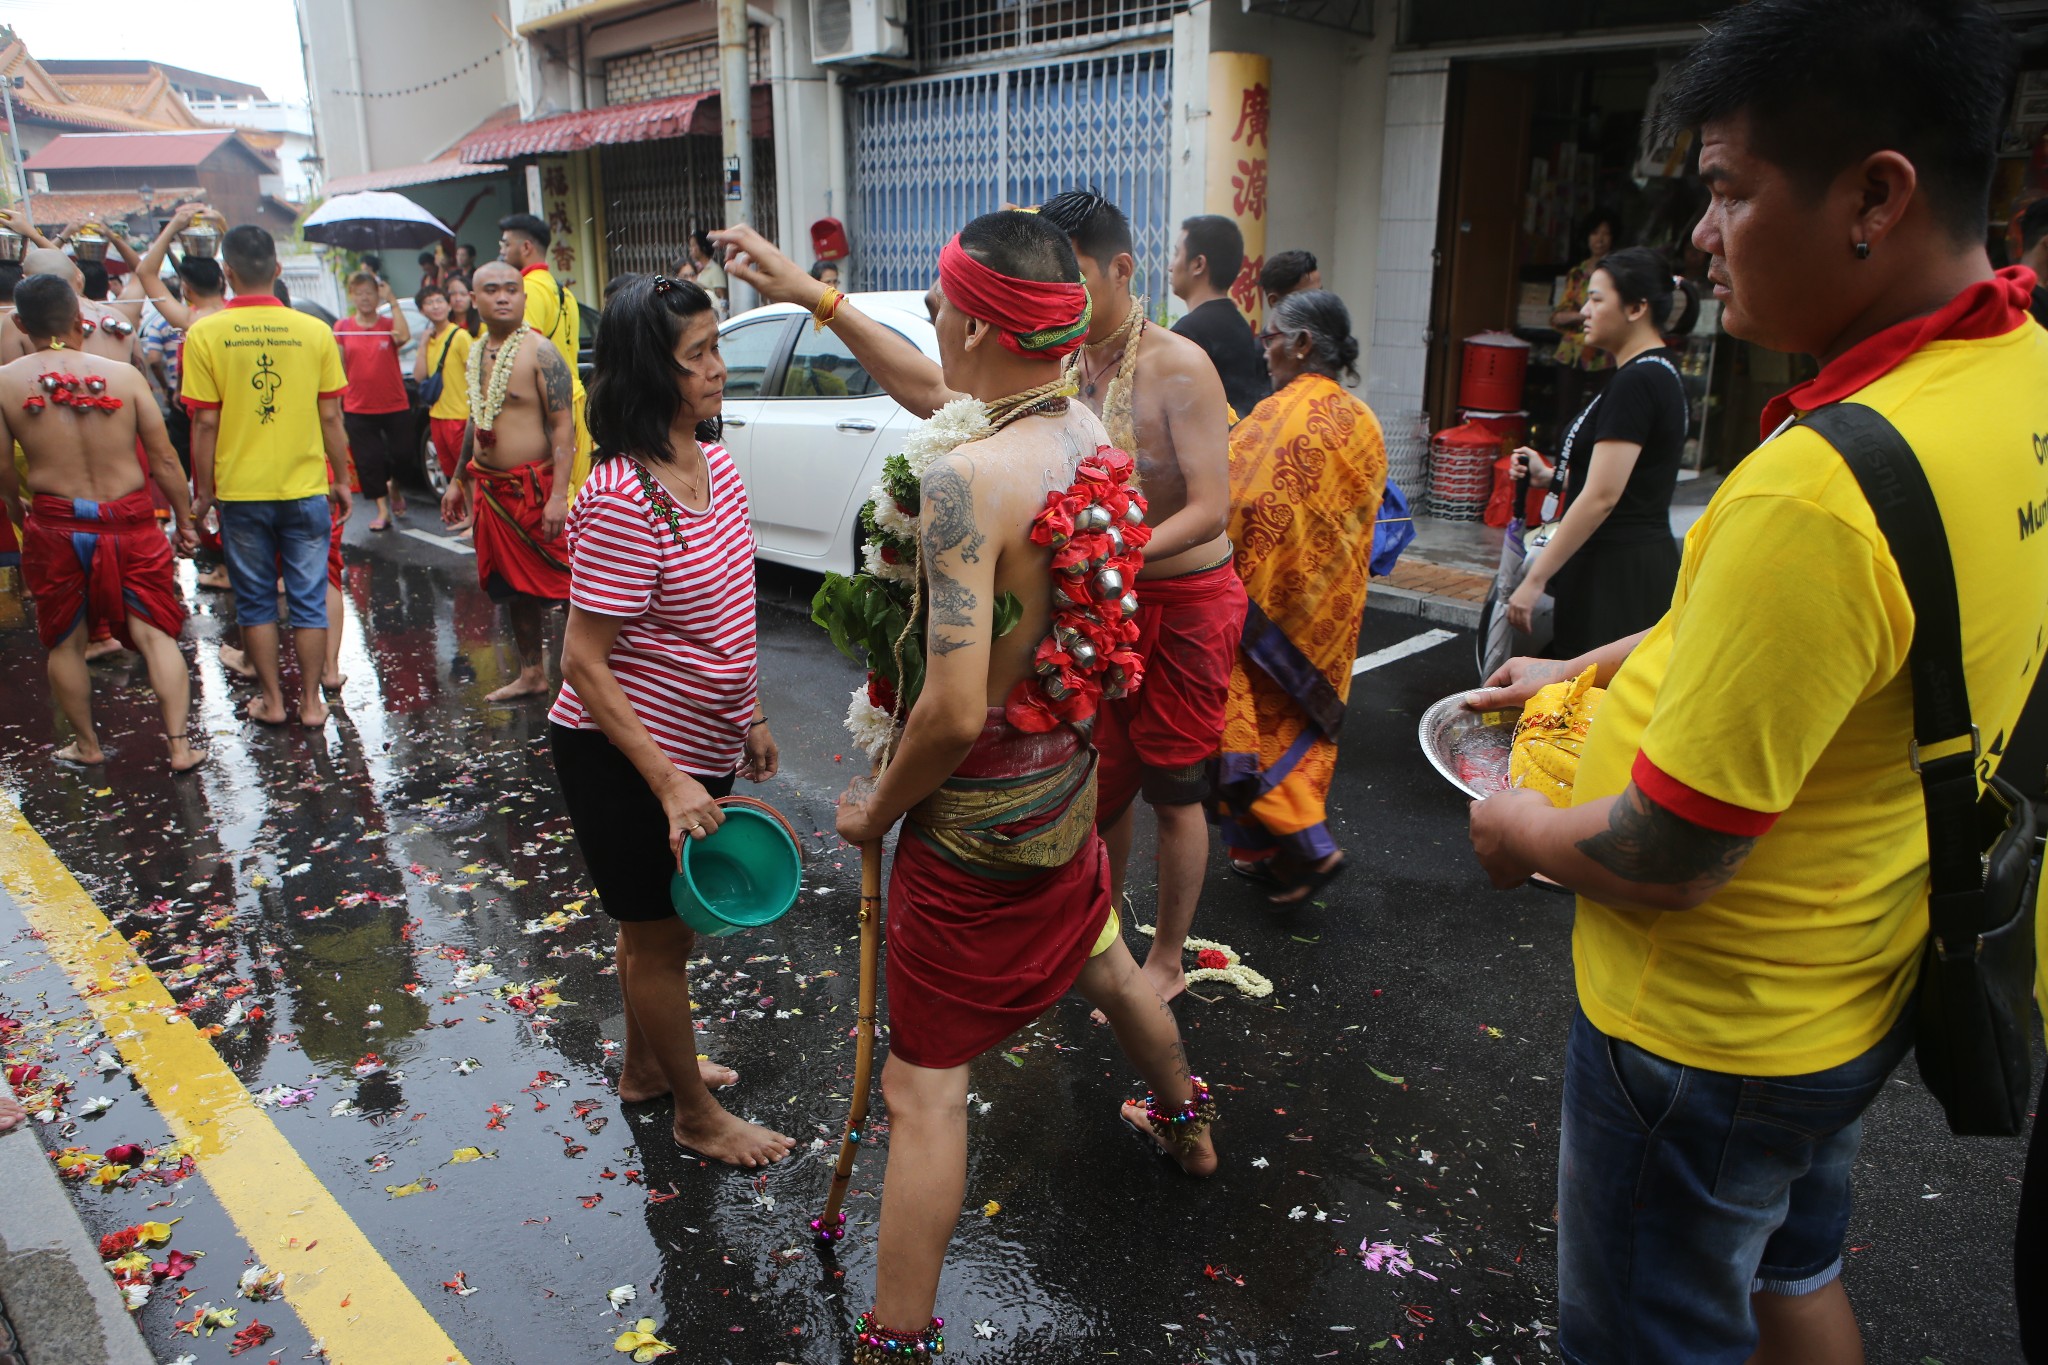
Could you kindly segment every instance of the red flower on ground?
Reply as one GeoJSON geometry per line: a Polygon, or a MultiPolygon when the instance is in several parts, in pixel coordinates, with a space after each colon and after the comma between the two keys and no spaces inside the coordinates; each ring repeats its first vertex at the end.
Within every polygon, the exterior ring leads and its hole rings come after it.
{"type": "Polygon", "coordinates": [[[1228,955],[1218,949],[1202,949],[1197,954],[1197,963],[1200,968],[1221,970],[1231,966],[1228,955]]]}
{"type": "Polygon", "coordinates": [[[138,1241],[138,1232],[133,1226],[117,1232],[105,1235],[99,1240],[99,1257],[103,1262],[117,1260],[135,1247],[138,1241]]]}

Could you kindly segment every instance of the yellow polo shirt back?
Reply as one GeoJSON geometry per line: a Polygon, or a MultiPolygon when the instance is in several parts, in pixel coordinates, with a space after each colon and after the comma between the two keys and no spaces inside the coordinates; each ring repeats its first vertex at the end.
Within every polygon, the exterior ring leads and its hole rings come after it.
{"type": "MultiPolygon", "coordinates": [[[[1573,952],[1581,1007],[1600,1030],[1681,1063],[1733,1074],[1796,1075],[1841,1065],[1878,1043],[1910,999],[1926,929],[1926,836],[1922,789],[1910,768],[1912,608],[1867,500],[1832,445],[1795,426],[1739,464],[1688,536],[1672,607],[1617,673],[1582,757],[1574,799],[1581,804],[1618,794],[1632,780],[1677,814],[1768,827],[1735,877],[1707,904],[1687,912],[1637,912],[1579,898],[1573,952]]],[[[1991,770],[2040,666],[2048,590],[2048,337],[2030,321],[2000,338],[1931,343],[1853,397],[1892,420],[1919,456],[1940,507],[1959,588],[1969,695],[1991,770]]]]}
{"type": "Polygon", "coordinates": [[[585,413],[586,393],[578,365],[580,338],[580,310],[573,293],[563,288],[558,292],[558,281],[545,266],[531,266],[521,272],[526,299],[524,319],[532,329],[552,341],[568,366],[572,379],[573,418],[577,445],[572,465],[569,495],[572,501],[589,473],[592,443],[588,435],[585,413]]]}
{"type": "Polygon", "coordinates": [[[332,330],[314,318],[282,305],[273,296],[241,296],[194,324],[186,336],[182,397],[195,406],[219,409],[219,430],[214,465],[215,498],[222,502],[295,500],[327,493],[329,474],[319,411],[320,399],[338,397],[348,386],[332,330]]]}

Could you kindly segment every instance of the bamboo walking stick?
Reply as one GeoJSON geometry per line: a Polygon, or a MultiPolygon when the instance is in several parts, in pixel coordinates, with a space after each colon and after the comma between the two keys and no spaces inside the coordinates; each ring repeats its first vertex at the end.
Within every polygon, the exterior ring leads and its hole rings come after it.
{"type": "Polygon", "coordinates": [[[876,1000],[880,945],[882,843],[879,839],[862,844],[861,903],[860,911],[861,957],[858,999],[856,1067],[849,1113],[824,1213],[809,1225],[825,1251],[845,1236],[846,1218],[842,1208],[866,1122],[876,1036],[876,1000]]]}

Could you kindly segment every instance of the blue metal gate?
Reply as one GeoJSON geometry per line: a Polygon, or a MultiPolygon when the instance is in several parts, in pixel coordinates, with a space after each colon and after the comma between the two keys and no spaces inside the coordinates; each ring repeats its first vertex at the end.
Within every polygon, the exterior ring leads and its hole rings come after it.
{"type": "Polygon", "coordinates": [[[1049,63],[1032,67],[939,76],[858,90],[855,94],[852,179],[857,212],[853,252],[861,289],[927,289],[935,276],[939,248],[966,220],[1009,203],[1034,204],[1073,186],[1097,186],[1131,218],[1137,249],[1137,287],[1156,303],[1164,297],[1166,264],[1173,228],[1168,216],[1171,92],[1171,52],[1160,49],[1049,63]]]}

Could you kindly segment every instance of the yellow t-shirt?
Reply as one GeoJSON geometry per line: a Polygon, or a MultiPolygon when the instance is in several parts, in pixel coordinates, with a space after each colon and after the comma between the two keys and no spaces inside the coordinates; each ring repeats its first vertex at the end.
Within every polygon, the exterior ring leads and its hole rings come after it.
{"type": "Polygon", "coordinates": [[[429,410],[429,418],[444,420],[467,420],[470,414],[466,374],[468,357],[474,340],[462,327],[450,325],[442,337],[427,339],[427,373],[430,377],[438,371],[444,380],[441,395],[429,410]]]}
{"type": "Polygon", "coordinates": [[[592,443],[588,435],[585,414],[586,394],[578,365],[581,314],[573,293],[561,287],[546,266],[531,266],[521,272],[526,296],[525,321],[534,331],[549,338],[567,363],[572,379],[572,396],[576,449],[572,465],[569,495],[572,502],[589,472],[592,443]]]}
{"type": "MultiPolygon", "coordinates": [[[[1617,909],[1579,898],[1573,953],[1580,1004],[1598,1029],[1685,1065],[1751,1075],[1797,1075],[1841,1065],[1879,1042],[1908,1003],[1926,930],[1927,848],[1922,789],[1906,758],[1912,730],[1909,652],[1914,617],[1894,562],[1856,479],[1833,447],[1808,429],[1792,427],[1738,465],[1688,536],[1673,604],[1616,675],[1580,761],[1576,803],[1617,795],[1633,779],[1657,802],[1710,828],[1761,835],[1734,879],[1705,905],[1679,913],[1617,909]]],[[[1853,397],[1891,419],[1920,458],[1940,508],[1958,583],[1969,695],[1990,771],[2041,664],[2040,643],[2048,607],[2048,467],[2048,333],[2030,322],[1997,339],[1932,342],[1853,397]]]]}
{"type": "Polygon", "coordinates": [[[239,297],[194,324],[186,335],[181,397],[194,406],[220,410],[214,469],[215,497],[221,502],[295,500],[327,493],[329,473],[319,410],[320,399],[339,397],[347,387],[338,346],[328,326],[263,294],[239,297]]]}

